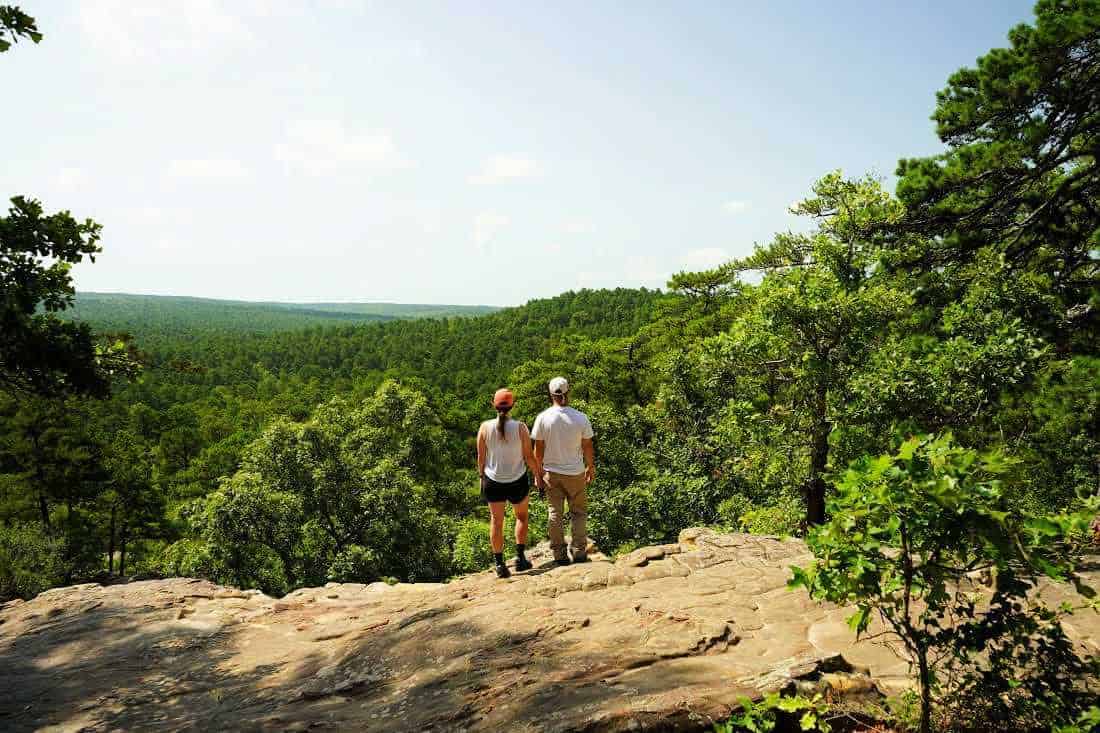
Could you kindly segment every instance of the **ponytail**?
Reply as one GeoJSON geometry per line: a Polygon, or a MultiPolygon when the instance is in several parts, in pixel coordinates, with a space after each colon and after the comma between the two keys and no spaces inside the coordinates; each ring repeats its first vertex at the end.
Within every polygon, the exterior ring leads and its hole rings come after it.
{"type": "Polygon", "coordinates": [[[510,405],[508,410],[504,410],[498,411],[497,430],[502,440],[507,441],[506,430],[506,425],[509,419],[510,405]]]}

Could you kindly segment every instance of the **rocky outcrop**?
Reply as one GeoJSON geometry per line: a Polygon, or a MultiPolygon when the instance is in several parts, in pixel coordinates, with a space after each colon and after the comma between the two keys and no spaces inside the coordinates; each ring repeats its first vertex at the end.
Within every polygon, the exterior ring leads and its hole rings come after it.
{"type": "MultiPolygon", "coordinates": [[[[854,641],[844,622],[849,610],[811,602],[802,591],[787,591],[788,566],[810,560],[802,542],[687,529],[676,544],[641,549],[612,562],[594,554],[594,562],[557,569],[536,554],[536,569],[502,582],[489,573],[466,576],[446,584],[338,584],[298,590],[280,599],[185,578],[105,587],[89,585],[50,590],[31,601],[6,604],[0,614],[0,730],[156,730],[581,731],[704,730],[735,708],[740,695],[754,697],[789,684],[855,694],[906,685],[907,665],[887,647],[854,641]]],[[[1100,620],[1091,614],[1075,620],[1071,632],[1099,653],[1100,620]]],[[[1068,596],[1070,590],[1049,586],[1043,593],[1068,596]]]]}

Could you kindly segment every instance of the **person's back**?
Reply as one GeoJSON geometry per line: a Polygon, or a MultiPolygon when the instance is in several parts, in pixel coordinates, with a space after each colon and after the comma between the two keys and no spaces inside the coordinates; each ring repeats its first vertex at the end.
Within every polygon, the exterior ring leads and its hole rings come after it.
{"type": "Polygon", "coordinates": [[[510,573],[503,559],[504,540],[503,527],[506,502],[511,504],[515,513],[516,561],[515,567],[519,571],[529,570],[532,566],[525,553],[528,530],[528,502],[529,486],[526,471],[528,467],[535,473],[538,486],[543,486],[540,468],[533,454],[529,432],[525,424],[511,418],[509,414],[514,404],[514,395],[509,388],[501,388],[495,392],[492,403],[498,418],[481,423],[477,436],[477,457],[482,499],[488,504],[490,515],[490,542],[497,574],[501,578],[509,577],[510,573]]]}
{"type": "Polygon", "coordinates": [[[532,438],[545,441],[545,452],[543,460],[543,469],[555,473],[572,476],[584,473],[586,468],[583,451],[583,440],[592,438],[592,427],[586,415],[572,407],[565,405],[554,404],[538,415],[535,421],[532,438]]]}
{"type": "Polygon", "coordinates": [[[509,420],[505,423],[503,436],[498,428],[498,419],[491,419],[482,423],[481,430],[488,448],[484,471],[486,476],[499,483],[510,483],[516,481],[525,475],[527,467],[523,448],[527,439],[526,435],[521,436],[521,426],[523,434],[527,432],[523,423],[516,420],[509,420]]]}
{"type": "Polygon", "coordinates": [[[544,472],[543,481],[547,488],[549,505],[548,532],[555,560],[560,564],[568,564],[569,560],[564,543],[563,516],[564,506],[567,501],[571,516],[573,561],[580,562],[587,560],[586,512],[587,486],[594,478],[593,429],[586,415],[568,405],[569,384],[563,377],[557,377],[549,382],[549,391],[553,405],[539,414],[532,427],[531,436],[535,443],[535,457],[544,472]]]}

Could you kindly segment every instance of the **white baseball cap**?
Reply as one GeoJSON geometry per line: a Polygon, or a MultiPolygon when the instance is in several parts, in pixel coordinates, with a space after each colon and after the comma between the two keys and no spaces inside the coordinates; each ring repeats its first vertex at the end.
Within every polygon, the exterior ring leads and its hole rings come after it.
{"type": "Polygon", "coordinates": [[[563,377],[556,377],[549,381],[549,393],[557,395],[565,395],[569,390],[569,382],[563,377]]]}

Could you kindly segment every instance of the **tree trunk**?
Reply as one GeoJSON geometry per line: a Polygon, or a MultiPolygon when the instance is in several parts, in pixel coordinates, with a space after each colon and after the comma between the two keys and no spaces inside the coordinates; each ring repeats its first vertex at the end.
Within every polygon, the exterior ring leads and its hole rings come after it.
{"type": "Polygon", "coordinates": [[[627,369],[629,377],[629,382],[631,391],[636,403],[640,405],[644,403],[638,383],[637,373],[640,367],[635,360],[635,352],[637,344],[633,338],[629,345],[627,355],[627,369]]]}
{"type": "Polygon", "coordinates": [[[49,507],[45,496],[40,489],[38,495],[38,505],[41,519],[44,528],[48,536],[52,536],[52,528],[49,515],[49,507]]]}
{"type": "Polygon", "coordinates": [[[117,505],[111,505],[109,532],[109,540],[107,556],[108,556],[108,571],[109,575],[113,574],[114,568],[114,557],[116,538],[116,519],[117,505]]]}
{"type": "Polygon", "coordinates": [[[920,733],[930,733],[931,729],[931,681],[926,649],[919,648],[917,654],[918,660],[920,691],[921,704],[919,729],[920,733]]]}
{"type": "Polygon", "coordinates": [[[120,538],[120,549],[119,572],[119,576],[124,576],[126,571],[126,560],[128,540],[128,530],[125,522],[124,522],[121,529],[120,538]]]}
{"type": "Polygon", "coordinates": [[[41,521],[48,536],[53,537],[53,530],[50,519],[48,503],[44,492],[45,486],[45,479],[42,468],[43,463],[39,441],[39,435],[33,431],[30,436],[34,451],[35,460],[34,471],[35,488],[37,493],[38,505],[41,521]]]}
{"type": "Polygon", "coordinates": [[[825,499],[826,487],[824,475],[828,460],[829,447],[828,438],[831,428],[826,418],[827,391],[821,388],[816,393],[813,405],[813,420],[810,468],[806,490],[807,520],[808,525],[819,525],[825,522],[825,499]]]}

